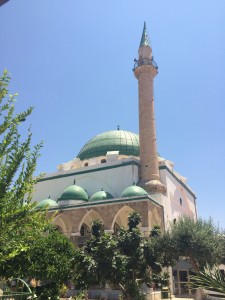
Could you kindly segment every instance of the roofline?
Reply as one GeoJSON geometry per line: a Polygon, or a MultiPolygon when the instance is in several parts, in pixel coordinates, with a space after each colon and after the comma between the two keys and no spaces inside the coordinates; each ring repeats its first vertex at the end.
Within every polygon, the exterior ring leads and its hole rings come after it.
{"type": "Polygon", "coordinates": [[[162,165],[164,166],[160,166],[159,169],[160,170],[166,170],[181,184],[194,198],[195,200],[196,198],[196,196],[187,185],[174,174],[166,165],[162,165]]]}
{"type": "Polygon", "coordinates": [[[50,212],[55,211],[59,211],[70,210],[76,208],[88,207],[97,206],[112,205],[116,203],[123,203],[139,201],[150,201],[162,208],[163,208],[163,205],[162,205],[156,201],[157,200],[152,199],[150,195],[147,195],[143,196],[136,196],[132,197],[120,198],[106,199],[97,201],[81,203],[82,204],[73,205],[67,206],[69,205],[63,206],[61,206],[53,208],[49,208],[48,211],[50,212]]]}
{"type": "MultiPolygon", "coordinates": [[[[138,160],[134,158],[132,158],[132,161],[129,157],[127,160],[127,161],[122,160],[118,161],[119,163],[113,165],[105,166],[98,165],[98,167],[94,166],[93,168],[87,170],[87,169],[80,171],[76,171],[74,172],[61,174],[55,175],[50,176],[39,179],[38,182],[46,181],[56,179],[78,175],[101,171],[105,171],[103,170],[118,168],[130,165],[134,165],[139,166],[140,164],[138,160]]],[[[159,170],[166,170],[183,186],[186,190],[188,192],[196,199],[196,196],[192,190],[181,180],[165,165],[161,166],[159,166],[159,170]]]]}
{"type": "Polygon", "coordinates": [[[96,168],[97,167],[87,170],[77,171],[69,173],[64,174],[54,175],[47,177],[39,179],[38,182],[40,182],[55,179],[66,177],[83,174],[90,173],[98,171],[102,171],[108,169],[112,169],[126,166],[130,165],[134,165],[139,166],[139,162],[137,160],[131,159],[133,160],[125,161],[120,161],[120,163],[118,164],[107,166],[100,167],[96,168]]]}

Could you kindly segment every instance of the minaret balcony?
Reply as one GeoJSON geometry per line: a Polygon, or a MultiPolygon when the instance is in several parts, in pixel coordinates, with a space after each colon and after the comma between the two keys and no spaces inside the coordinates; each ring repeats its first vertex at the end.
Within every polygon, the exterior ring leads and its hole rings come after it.
{"type": "Polygon", "coordinates": [[[133,71],[134,71],[139,67],[145,65],[149,65],[153,66],[157,71],[158,69],[158,67],[155,61],[154,60],[153,56],[152,58],[140,58],[139,60],[135,59],[134,60],[134,66],[133,71]]]}

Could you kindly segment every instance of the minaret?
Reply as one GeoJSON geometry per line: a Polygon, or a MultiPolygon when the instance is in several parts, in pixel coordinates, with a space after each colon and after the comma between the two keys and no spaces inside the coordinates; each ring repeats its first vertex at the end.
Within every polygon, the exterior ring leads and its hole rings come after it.
{"type": "Polygon", "coordinates": [[[153,81],[158,72],[158,68],[153,59],[151,46],[150,45],[146,29],[146,25],[144,22],[144,27],[138,53],[139,53],[139,59],[135,61],[134,74],[138,81],[139,109],[139,127],[140,149],[140,180],[139,184],[143,187],[150,193],[165,193],[165,186],[160,181],[156,137],[156,133],[154,109],[153,81]]]}

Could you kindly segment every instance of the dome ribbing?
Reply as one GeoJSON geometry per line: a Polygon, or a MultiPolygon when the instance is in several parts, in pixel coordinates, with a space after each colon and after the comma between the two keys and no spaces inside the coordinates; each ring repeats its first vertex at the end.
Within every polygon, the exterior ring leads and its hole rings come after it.
{"type": "Polygon", "coordinates": [[[119,155],[135,156],[139,156],[139,136],[136,134],[128,131],[120,130],[115,130],[111,131],[108,131],[97,135],[87,142],[80,151],[77,157],[83,160],[95,157],[106,156],[108,151],[119,151],[119,155]]]}

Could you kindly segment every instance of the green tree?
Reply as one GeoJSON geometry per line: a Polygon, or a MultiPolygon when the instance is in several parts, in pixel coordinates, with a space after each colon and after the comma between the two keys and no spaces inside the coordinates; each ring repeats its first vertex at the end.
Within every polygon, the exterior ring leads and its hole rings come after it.
{"type": "Polygon", "coordinates": [[[173,244],[174,253],[177,260],[181,257],[183,257],[188,260],[191,264],[194,271],[198,271],[202,270],[207,264],[211,267],[216,264],[221,263],[224,254],[223,251],[223,242],[224,238],[220,233],[218,229],[213,223],[211,219],[207,221],[200,219],[196,221],[186,217],[181,218],[175,223],[171,225],[171,230],[166,233],[170,238],[173,244]]]}
{"type": "Polygon", "coordinates": [[[157,276],[158,283],[161,278],[166,279],[166,276],[161,276],[162,266],[160,261],[161,257],[154,250],[154,245],[150,243],[142,237],[141,232],[138,226],[141,221],[140,216],[135,212],[128,217],[128,229],[126,230],[122,228],[119,230],[117,235],[109,235],[103,232],[103,224],[99,221],[94,221],[92,229],[92,237],[87,243],[85,248],[76,253],[74,261],[74,270],[75,286],[86,288],[97,284],[103,286],[107,283],[114,285],[120,286],[126,299],[138,299],[142,297],[140,286],[144,283],[150,286],[157,276]]]}
{"type": "Polygon", "coordinates": [[[123,269],[123,258],[118,249],[117,241],[114,236],[104,233],[104,230],[102,222],[98,220],[93,222],[92,229],[92,237],[87,241],[86,246],[82,249],[78,249],[75,254],[74,261],[74,274],[75,284],[77,288],[87,289],[90,286],[95,285],[99,285],[103,288],[107,282],[112,282],[110,283],[117,284],[121,279],[121,273],[123,269]]]}
{"type": "Polygon", "coordinates": [[[6,277],[34,278],[44,280],[50,280],[59,283],[63,283],[70,279],[71,275],[71,268],[72,262],[75,252],[74,245],[70,242],[66,236],[59,232],[52,226],[49,232],[38,237],[27,250],[22,252],[18,255],[6,263],[2,265],[1,273],[6,277]]]}
{"type": "Polygon", "coordinates": [[[61,233],[57,231],[52,227],[49,232],[40,236],[32,244],[30,248],[24,251],[6,263],[2,265],[1,274],[8,278],[13,277],[26,278],[40,280],[48,284],[46,289],[40,287],[37,291],[39,295],[42,295],[40,299],[46,299],[47,296],[55,297],[59,295],[60,286],[68,281],[71,277],[72,262],[75,254],[75,250],[73,244],[68,239],[68,238],[61,233]]]}
{"type": "Polygon", "coordinates": [[[124,273],[119,284],[123,291],[126,298],[129,299],[136,298],[140,298],[141,294],[140,287],[142,283],[149,283],[150,277],[150,272],[148,264],[145,258],[144,248],[145,242],[138,227],[138,226],[141,221],[140,215],[135,212],[128,216],[128,229],[126,230],[122,228],[119,231],[117,236],[118,248],[120,252],[124,257],[123,264],[124,273]]]}
{"type": "Polygon", "coordinates": [[[150,251],[152,259],[156,262],[156,266],[155,267],[157,268],[158,260],[160,263],[159,268],[173,266],[175,262],[177,259],[177,255],[175,245],[173,240],[169,232],[162,232],[160,227],[158,226],[154,226],[151,231],[150,235],[150,239],[148,241],[148,246],[146,247],[146,251],[150,251]]]}
{"type": "Polygon", "coordinates": [[[29,252],[30,265],[29,272],[27,275],[44,280],[49,280],[53,281],[57,283],[64,283],[68,281],[71,277],[71,271],[72,263],[75,251],[74,246],[68,239],[67,237],[53,228],[50,233],[45,236],[43,236],[36,241],[34,245],[29,252]]]}
{"type": "Polygon", "coordinates": [[[31,141],[32,135],[29,130],[27,137],[24,141],[19,132],[19,128],[22,124],[32,112],[32,108],[28,108],[26,111],[16,114],[15,111],[15,99],[17,94],[13,95],[9,94],[8,87],[10,80],[9,74],[5,71],[3,75],[0,79],[0,242],[0,265],[6,261],[14,257],[29,248],[32,243],[46,228],[49,222],[46,218],[46,212],[33,210],[34,204],[30,204],[34,185],[39,177],[34,178],[33,175],[42,144],[38,144],[31,150],[31,141]]]}

